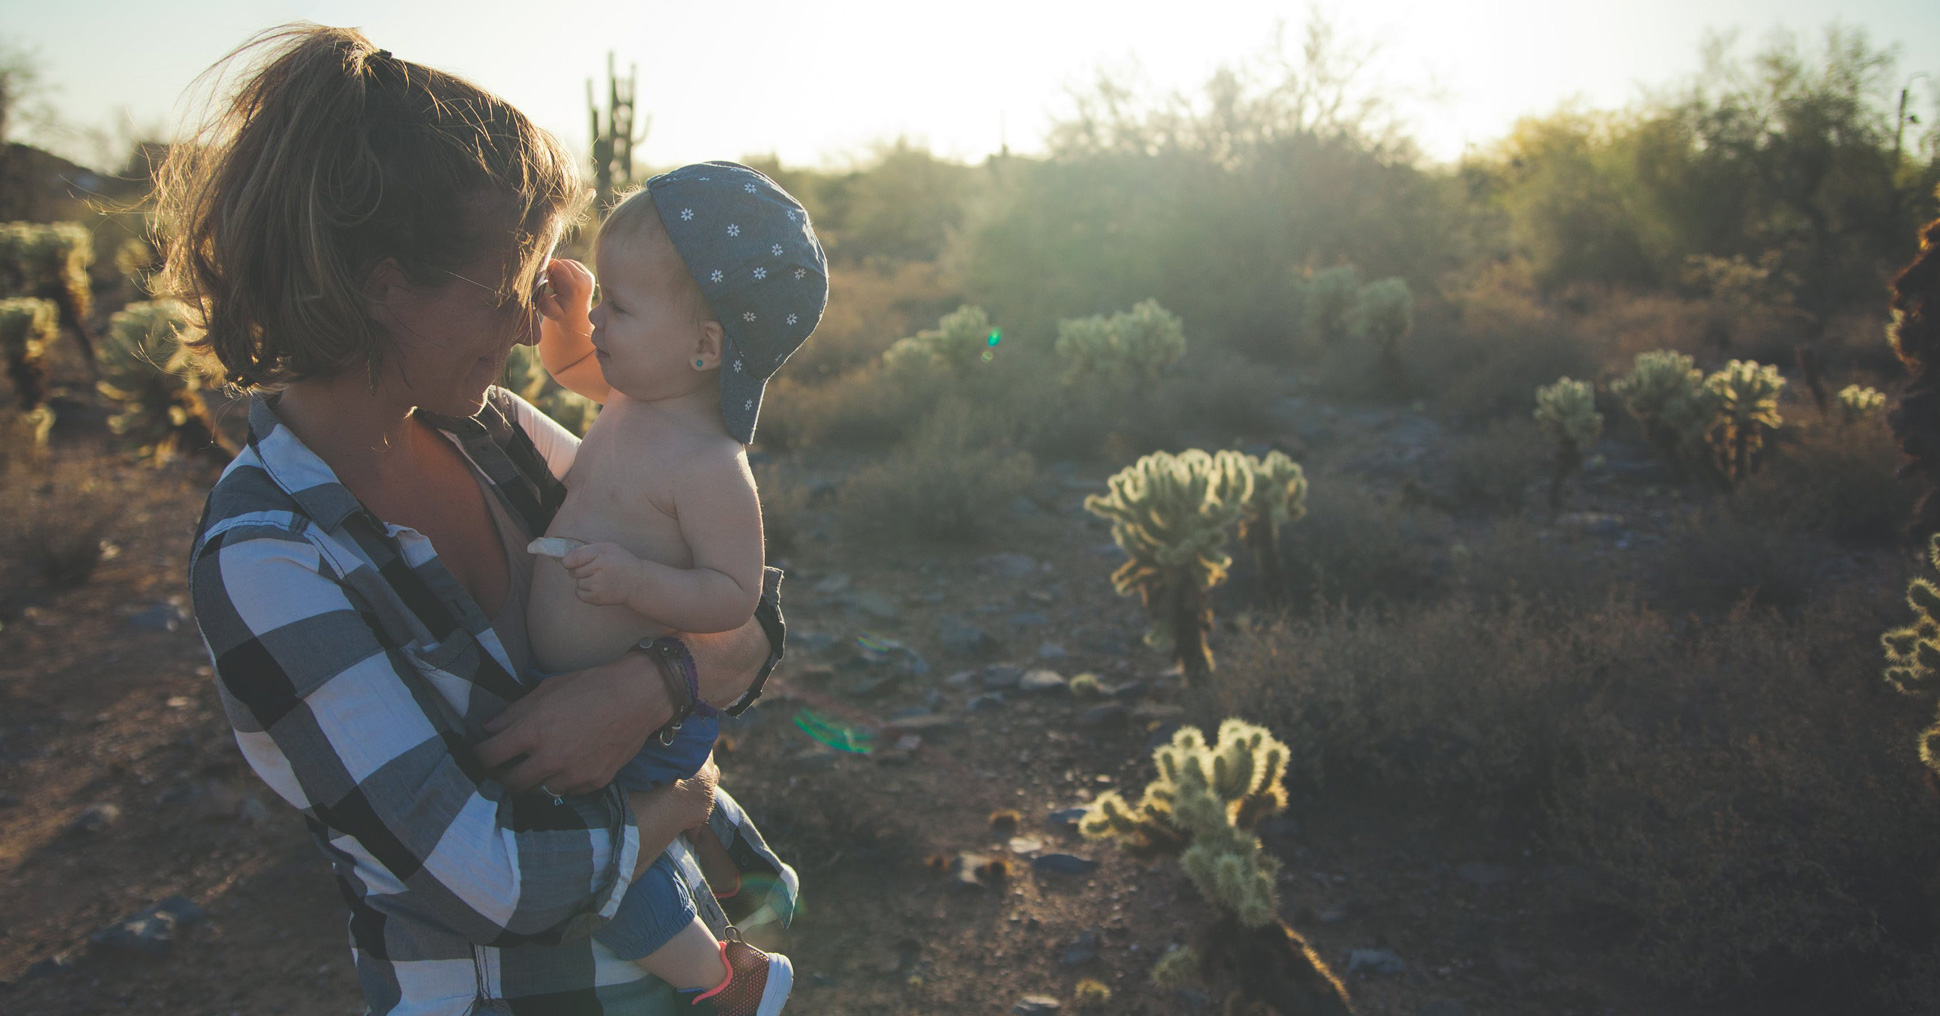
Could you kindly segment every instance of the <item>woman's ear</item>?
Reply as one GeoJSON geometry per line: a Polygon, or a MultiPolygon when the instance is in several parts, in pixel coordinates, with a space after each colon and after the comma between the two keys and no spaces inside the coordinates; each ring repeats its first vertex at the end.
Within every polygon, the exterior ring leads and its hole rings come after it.
{"type": "Polygon", "coordinates": [[[695,344],[692,360],[696,371],[707,371],[721,368],[724,333],[718,321],[708,320],[702,323],[700,335],[695,344]]]}
{"type": "Polygon", "coordinates": [[[367,316],[378,318],[381,309],[390,307],[398,297],[402,296],[409,282],[394,258],[386,258],[373,267],[364,282],[364,296],[367,316]]]}

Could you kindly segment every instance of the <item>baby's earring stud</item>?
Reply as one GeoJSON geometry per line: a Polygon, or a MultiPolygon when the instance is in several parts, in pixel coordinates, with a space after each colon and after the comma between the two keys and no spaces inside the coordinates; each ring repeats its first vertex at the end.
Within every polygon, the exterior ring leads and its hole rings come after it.
{"type": "Polygon", "coordinates": [[[704,359],[697,359],[695,362],[695,366],[698,368],[703,368],[705,364],[704,359]]]}

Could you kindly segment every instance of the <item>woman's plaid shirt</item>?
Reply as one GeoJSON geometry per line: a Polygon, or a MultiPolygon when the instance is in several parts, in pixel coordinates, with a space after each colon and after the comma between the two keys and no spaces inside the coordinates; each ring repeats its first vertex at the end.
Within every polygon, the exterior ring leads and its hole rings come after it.
{"type": "MultiPolygon", "coordinates": [[[[488,620],[416,530],[384,524],[364,507],[259,399],[250,403],[250,441],[211,491],[190,560],[195,616],[211,654],[224,707],[247,761],[278,795],[302,811],[318,845],[330,858],[351,911],[350,932],[358,973],[373,1013],[408,1016],[490,1010],[554,1014],[674,1012],[671,989],[594,943],[589,933],[614,914],[638,855],[638,833],[622,790],[569,797],[559,806],[544,794],[511,795],[482,768],[473,752],[485,722],[525,692],[488,620]]],[[[466,419],[423,416],[452,439],[531,533],[542,533],[560,502],[576,439],[523,400],[495,387],[480,415],[466,419]]],[[[711,823],[736,855],[785,873],[761,886],[783,920],[792,914],[795,880],[724,792],[711,823]]],[[[704,916],[720,927],[726,922],[678,840],[674,850],[704,916]]]]}

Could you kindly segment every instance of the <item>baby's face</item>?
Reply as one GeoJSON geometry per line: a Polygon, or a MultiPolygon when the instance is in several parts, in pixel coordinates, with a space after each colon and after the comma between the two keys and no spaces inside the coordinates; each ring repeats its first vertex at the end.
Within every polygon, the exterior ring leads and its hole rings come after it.
{"type": "Polygon", "coordinates": [[[623,238],[608,238],[596,252],[596,266],[603,299],[590,313],[598,362],[608,383],[633,399],[646,400],[670,397],[691,390],[704,375],[694,365],[703,355],[705,331],[683,300],[685,267],[669,245],[623,238]]]}

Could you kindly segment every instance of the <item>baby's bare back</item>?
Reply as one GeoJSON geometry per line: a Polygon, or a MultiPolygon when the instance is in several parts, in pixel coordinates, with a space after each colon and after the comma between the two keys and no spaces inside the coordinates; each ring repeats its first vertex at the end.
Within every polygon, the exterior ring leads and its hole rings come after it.
{"type": "MultiPolygon", "coordinates": [[[[618,543],[642,559],[682,569],[694,567],[694,555],[681,533],[677,511],[705,511],[689,490],[677,508],[673,481],[719,455],[718,443],[727,437],[695,432],[644,405],[621,397],[609,403],[588,431],[565,481],[568,493],[546,534],[589,543],[618,543]]],[[[536,556],[528,612],[529,635],[538,664],[549,674],[575,670],[616,659],[641,639],[669,630],[623,605],[597,606],[579,600],[574,580],[556,557],[536,556]]],[[[758,530],[747,537],[759,542],[758,530]]]]}

